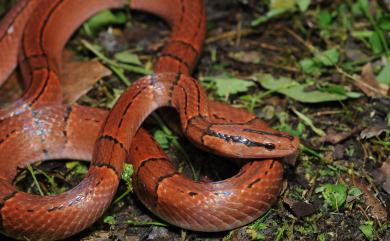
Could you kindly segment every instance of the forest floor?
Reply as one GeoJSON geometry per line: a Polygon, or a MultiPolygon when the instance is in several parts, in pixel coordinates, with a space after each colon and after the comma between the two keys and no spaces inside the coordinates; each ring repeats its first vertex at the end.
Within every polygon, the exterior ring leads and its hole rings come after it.
{"type": "MultiPolygon", "coordinates": [[[[201,81],[210,98],[244,108],[260,117],[276,129],[289,132],[301,139],[300,153],[295,163],[285,163],[284,184],[279,199],[266,214],[253,223],[229,232],[203,233],[182,230],[166,223],[145,209],[131,190],[131,183],[123,181],[117,193],[116,201],[98,222],[86,230],[67,240],[225,240],[390,240],[390,91],[390,3],[364,0],[333,1],[325,0],[274,0],[266,1],[244,0],[209,0],[204,2],[207,8],[207,35],[203,50],[193,76],[201,81]]],[[[81,104],[110,108],[126,87],[128,81],[133,81],[151,71],[153,62],[170,33],[167,24],[152,16],[125,9],[104,12],[83,25],[66,46],[81,60],[97,59],[115,73],[98,80],[89,92],[77,101],[81,104]],[[112,63],[120,63],[120,68],[112,63]]],[[[166,125],[151,119],[146,125],[183,174],[200,178],[204,176],[211,180],[218,180],[232,175],[231,166],[226,160],[196,149],[183,137],[170,130],[166,125]]],[[[23,190],[38,193],[37,182],[44,194],[59,193],[77,184],[86,172],[89,163],[70,161],[65,163],[52,161],[21,172],[16,181],[23,190]]],[[[0,17],[12,1],[0,1],[0,17]]],[[[0,240],[10,240],[1,235],[0,240]]]]}

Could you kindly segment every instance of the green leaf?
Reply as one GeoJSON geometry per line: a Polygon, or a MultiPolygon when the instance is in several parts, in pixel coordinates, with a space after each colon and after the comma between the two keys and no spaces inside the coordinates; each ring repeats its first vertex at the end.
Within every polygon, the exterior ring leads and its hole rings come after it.
{"type": "Polygon", "coordinates": [[[326,28],[330,26],[332,22],[332,16],[330,12],[326,10],[322,11],[321,11],[318,16],[318,23],[320,28],[322,29],[326,28]]]}
{"type": "Polygon", "coordinates": [[[364,222],[364,224],[360,225],[359,224],[359,228],[366,238],[370,240],[373,240],[374,234],[374,222],[372,221],[368,221],[364,222]]]}
{"type": "Polygon", "coordinates": [[[314,58],[314,61],[320,63],[325,66],[333,66],[338,63],[339,57],[339,52],[337,49],[333,48],[322,52],[317,53],[314,58]]]}
{"type": "Polygon", "coordinates": [[[302,59],[299,63],[300,66],[302,71],[307,74],[315,75],[319,75],[321,72],[320,66],[312,59],[310,58],[304,58],[306,59],[302,59]]]}
{"type": "Polygon", "coordinates": [[[343,87],[345,86],[339,85],[327,85],[329,86],[319,88],[320,91],[325,92],[342,95],[347,96],[351,98],[358,98],[362,96],[362,93],[356,92],[352,92],[348,91],[343,87]]]}
{"type": "Polygon", "coordinates": [[[386,15],[380,18],[378,24],[381,29],[386,31],[390,31],[390,14],[388,15],[386,15]]]}
{"type": "Polygon", "coordinates": [[[298,83],[298,82],[286,77],[280,77],[279,79],[275,79],[272,75],[268,74],[258,74],[254,76],[257,77],[256,78],[264,88],[283,94],[298,101],[306,103],[318,103],[332,101],[339,101],[344,100],[351,97],[350,96],[332,93],[325,92],[316,90],[312,91],[306,91],[305,88],[309,85],[305,85],[298,83]]]}
{"type": "Polygon", "coordinates": [[[100,28],[108,25],[115,24],[122,24],[126,22],[126,17],[124,13],[122,12],[118,12],[117,14],[113,14],[110,10],[104,10],[92,17],[85,23],[88,27],[90,30],[95,31],[100,28]]]}
{"type": "Polygon", "coordinates": [[[322,197],[324,198],[325,202],[326,203],[335,209],[338,210],[345,204],[347,196],[347,186],[343,184],[326,184],[316,189],[316,193],[322,193],[322,197]]]}
{"type": "Polygon", "coordinates": [[[362,195],[363,193],[360,189],[356,187],[353,187],[349,189],[348,194],[349,195],[354,197],[358,197],[362,195]]]}
{"type": "Polygon", "coordinates": [[[131,164],[125,163],[124,166],[123,172],[121,177],[123,181],[124,180],[127,183],[131,183],[131,178],[134,172],[133,166],[131,164]]]}
{"type": "Polygon", "coordinates": [[[353,25],[353,18],[350,17],[350,11],[349,7],[347,3],[343,3],[338,7],[338,11],[337,15],[339,19],[340,18],[344,29],[346,29],[351,30],[353,25]]]}
{"type": "Polygon", "coordinates": [[[117,53],[114,55],[114,59],[115,59],[121,62],[136,65],[141,66],[142,64],[137,55],[133,53],[129,50],[127,50],[117,53]]]}
{"type": "Polygon", "coordinates": [[[329,240],[327,238],[327,234],[326,233],[322,233],[318,236],[318,240],[320,241],[324,241],[329,240]]]}
{"type": "Polygon", "coordinates": [[[373,33],[369,39],[370,44],[373,52],[374,54],[378,54],[382,53],[383,49],[380,37],[380,34],[377,32],[373,32],[373,33]]]}
{"type": "Polygon", "coordinates": [[[390,85],[390,63],[387,63],[380,72],[377,77],[377,80],[383,83],[390,85]]]}
{"type": "Polygon", "coordinates": [[[106,216],[103,221],[103,222],[108,224],[113,225],[116,223],[114,216],[106,216]]]}
{"type": "Polygon", "coordinates": [[[387,115],[387,124],[389,128],[390,126],[390,112],[388,112],[387,115]]]}
{"type": "Polygon", "coordinates": [[[353,3],[351,9],[354,16],[360,16],[364,15],[364,13],[361,8],[359,3],[358,2],[354,2],[356,3],[353,3]]]}
{"type": "Polygon", "coordinates": [[[298,7],[301,12],[305,12],[309,7],[311,3],[311,0],[296,0],[296,3],[298,7]]]}
{"type": "Polygon", "coordinates": [[[66,163],[66,167],[68,170],[72,170],[72,175],[83,175],[87,173],[88,169],[88,168],[80,163],[81,162],[75,161],[71,161],[73,162],[68,162],[66,163]]]}
{"type": "Polygon", "coordinates": [[[300,119],[308,126],[318,135],[320,136],[324,136],[326,135],[324,131],[320,129],[315,127],[313,121],[307,116],[300,112],[295,109],[293,109],[293,111],[298,117],[300,119]]]}
{"type": "Polygon", "coordinates": [[[297,127],[295,128],[297,129],[293,129],[290,125],[285,125],[283,129],[282,130],[282,131],[287,132],[292,135],[297,137],[302,136],[302,134],[305,129],[305,125],[301,123],[298,123],[297,127]]]}
{"type": "Polygon", "coordinates": [[[223,73],[225,74],[218,76],[214,77],[208,76],[210,77],[204,77],[204,80],[214,82],[216,86],[216,94],[221,97],[227,97],[232,94],[236,94],[236,93],[248,91],[249,87],[254,86],[255,83],[251,81],[240,79],[237,78],[227,73],[223,73]]]}
{"type": "Polygon", "coordinates": [[[165,133],[161,130],[157,130],[154,134],[154,136],[153,134],[155,140],[160,144],[163,149],[167,149],[169,146],[169,139],[165,133]]]}
{"type": "Polygon", "coordinates": [[[266,14],[259,17],[252,21],[251,24],[252,26],[256,26],[263,23],[268,21],[273,18],[277,17],[285,13],[286,12],[293,12],[297,10],[298,9],[302,12],[306,11],[310,5],[311,1],[312,0],[271,0],[269,6],[269,10],[266,14]]]}
{"type": "Polygon", "coordinates": [[[252,27],[253,26],[256,26],[268,21],[273,18],[277,17],[281,15],[287,11],[287,9],[275,9],[268,11],[265,15],[261,15],[263,16],[257,18],[251,22],[252,27]]]}
{"type": "Polygon", "coordinates": [[[271,0],[270,3],[270,8],[271,10],[280,9],[293,10],[295,7],[296,0],[271,0]]]}
{"type": "Polygon", "coordinates": [[[250,237],[251,235],[252,240],[261,240],[265,239],[265,237],[261,232],[268,228],[268,226],[264,223],[270,212],[269,210],[268,212],[254,222],[250,225],[248,225],[246,232],[250,237]]]}
{"type": "Polygon", "coordinates": [[[364,11],[368,11],[369,7],[369,3],[368,0],[358,0],[358,4],[361,10],[364,11]]]}
{"type": "Polygon", "coordinates": [[[115,104],[119,99],[121,95],[124,91],[125,90],[121,89],[114,88],[113,91],[113,99],[107,103],[106,102],[106,107],[110,109],[113,108],[113,107],[115,104]]]}

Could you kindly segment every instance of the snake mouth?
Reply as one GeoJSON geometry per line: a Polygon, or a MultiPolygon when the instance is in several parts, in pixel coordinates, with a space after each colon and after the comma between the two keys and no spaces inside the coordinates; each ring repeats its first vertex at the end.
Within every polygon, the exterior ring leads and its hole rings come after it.
{"type": "Polygon", "coordinates": [[[211,130],[208,130],[207,133],[208,135],[222,139],[228,142],[239,143],[249,147],[263,147],[268,150],[271,151],[275,149],[275,144],[271,143],[265,143],[253,141],[241,136],[225,134],[216,132],[211,130]]]}

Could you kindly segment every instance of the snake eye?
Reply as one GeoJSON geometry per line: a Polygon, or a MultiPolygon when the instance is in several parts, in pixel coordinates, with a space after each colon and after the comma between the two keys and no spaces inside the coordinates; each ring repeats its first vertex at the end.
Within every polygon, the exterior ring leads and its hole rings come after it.
{"type": "Polygon", "coordinates": [[[275,149],[275,145],[271,143],[265,143],[264,146],[267,150],[274,150],[275,149]]]}

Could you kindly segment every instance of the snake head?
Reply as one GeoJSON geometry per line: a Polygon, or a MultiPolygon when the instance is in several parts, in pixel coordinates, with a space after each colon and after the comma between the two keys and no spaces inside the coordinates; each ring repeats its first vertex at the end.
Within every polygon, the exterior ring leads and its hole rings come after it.
{"type": "Polygon", "coordinates": [[[240,158],[276,158],[296,155],[299,145],[299,139],[287,133],[277,131],[270,128],[262,122],[260,124],[255,122],[248,124],[213,124],[209,126],[202,137],[201,142],[208,149],[216,153],[227,157],[240,158]]]}

